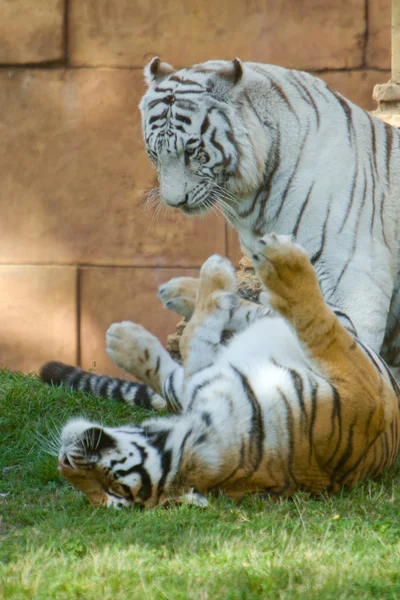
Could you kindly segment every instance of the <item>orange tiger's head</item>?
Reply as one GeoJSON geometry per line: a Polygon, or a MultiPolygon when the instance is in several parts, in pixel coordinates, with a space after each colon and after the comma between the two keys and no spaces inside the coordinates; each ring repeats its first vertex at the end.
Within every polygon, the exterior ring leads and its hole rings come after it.
{"type": "Polygon", "coordinates": [[[92,506],[101,506],[130,507],[135,505],[150,508],[166,501],[161,479],[163,472],[160,453],[157,447],[148,442],[148,437],[142,428],[135,426],[131,427],[109,428],[81,419],[76,419],[69,422],[63,429],[61,436],[61,446],[59,454],[59,469],[63,477],[76,488],[86,494],[92,506]]]}

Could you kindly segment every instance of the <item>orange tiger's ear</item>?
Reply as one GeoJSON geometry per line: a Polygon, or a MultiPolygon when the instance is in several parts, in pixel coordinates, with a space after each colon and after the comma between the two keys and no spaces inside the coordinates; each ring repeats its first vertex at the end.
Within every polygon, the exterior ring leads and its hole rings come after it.
{"type": "Polygon", "coordinates": [[[145,80],[148,86],[149,86],[160,81],[169,75],[175,72],[175,70],[170,64],[161,62],[160,57],[154,57],[151,62],[146,65],[144,69],[145,80]]]}

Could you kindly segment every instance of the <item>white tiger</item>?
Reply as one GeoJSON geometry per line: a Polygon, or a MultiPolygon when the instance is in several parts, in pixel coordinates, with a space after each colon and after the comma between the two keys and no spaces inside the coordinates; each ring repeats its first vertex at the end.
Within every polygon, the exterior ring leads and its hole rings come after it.
{"type": "Polygon", "coordinates": [[[291,233],[309,252],[326,300],[346,327],[378,352],[382,353],[391,366],[400,366],[400,358],[396,352],[400,344],[399,237],[400,193],[400,135],[398,131],[375,118],[327,86],[325,82],[307,73],[264,64],[221,61],[211,61],[178,71],[156,58],[145,68],[145,76],[149,87],[140,104],[146,149],[157,170],[161,200],[168,206],[178,208],[187,214],[197,214],[218,206],[239,233],[242,246],[251,255],[260,236],[268,232],[291,233]]]}

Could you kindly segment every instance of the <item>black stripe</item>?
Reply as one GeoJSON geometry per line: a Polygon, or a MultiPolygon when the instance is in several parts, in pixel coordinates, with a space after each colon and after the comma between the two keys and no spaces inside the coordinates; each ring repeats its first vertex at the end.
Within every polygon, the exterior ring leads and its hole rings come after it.
{"type": "MultiPolygon", "coordinates": [[[[375,200],[375,196],[376,186],[375,175],[373,172],[371,177],[372,181],[372,191],[371,195],[372,201],[372,216],[370,226],[370,232],[372,235],[374,226],[375,216],[376,207],[375,200]]],[[[370,167],[371,165],[371,157],[370,159],[370,167]]],[[[375,161],[375,157],[374,155],[374,159],[375,161]]]]}
{"type": "Polygon", "coordinates": [[[172,451],[168,450],[163,453],[161,460],[161,466],[162,474],[157,486],[157,504],[164,490],[165,484],[167,477],[170,472],[172,463],[172,451]]]}
{"type": "Polygon", "coordinates": [[[288,437],[288,472],[294,483],[297,483],[296,478],[293,472],[294,446],[294,423],[293,412],[292,408],[285,395],[279,388],[278,390],[280,395],[285,405],[287,418],[286,422],[288,437]]]}
{"type": "Polygon", "coordinates": [[[353,333],[356,334],[356,329],[352,321],[349,316],[345,313],[339,310],[333,309],[334,314],[338,317],[344,318],[349,322],[353,333]]]}
{"type": "Polygon", "coordinates": [[[278,218],[280,214],[286,199],[289,190],[293,180],[297,173],[300,161],[302,157],[302,153],[305,142],[308,135],[308,127],[302,143],[298,151],[298,157],[295,165],[287,182],[284,190],[282,194],[280,204],[277,211],[273,217],[278,218]]]}
{"type": "Polygon", "coordinates": [[[135,472],[139,474],[141,478],[141,486],[138,493],[138,497],[144,502],[148,500],[152,495],[152,483],[149,475],[146,469],[145,470],[142,466],[138,466],[130,472],[135,472]]]}
{"type": "Polygon", "coordinates": [[[212,383],[220,379],[222,379],[222,375],[221,374],[217,374],[217,375],[205,380],[201,383],[195,386],[195,387],[192,393],[191,399],[187,407],[187,411],[190,411],[192,408],[197,396],[199,392],[212,383]]]}
{"type": "MultiPolygon", "coordinates": [[[[271,78],[269,74],[262,70],[262,74],[268,78],[270,83],[271,88],[275,91],[284,102],[291,112],[295,115],[297,120],[299,120],[299,118],[297,114],[289,100],[288,96],[287,95],[279,84],[272,79],[271,78]]],[[[251,67],[253,68],[259,72],[260,72],[260,69],[258,69],[253,66],[251,67]]]]}
{"type": "Polygon", "coordinates": [[[191,119],[189,117],[179,114],[175,114],[174,117],[175,119],[188,125],[191,125],[192,123],[191,119]]]}
{"type": "Polygon", "coordinates": [[[368,347],[362,343],[358,338],[357,341],[358,345],[362,348],[367,355],[378,371],[382,374],[383,372],[381,367],[370,351],[368,347]]]}
{"type": "Polygon", "coordinates": [[[111,460],[110,463],[111,469],[113,469],[115,465],[120,464],[124,464],[126,462],[127,458],[126,455],[123,459],[117,460],[111,460]]]}
{"type": "Polygon", "coordinates": [[[385,244],[390,251],[390,247],[387,241],[386,235],[385,232],[383,217],[384,204],[385,198],[386,197],[384,192],[382,192],[381,197],[380,217],[382,232],[382,234],[385,244]]]}
{"type": "Polygon", "coordinates": [[[165,104],[169,105],[171,104],[170,100],[170,96],[169,96],[158,99],[156,99],[154,100],[149,102],[147,106],[148,110],[152,110],[154,108],[159,104],[165,104]]]}
{"type": "Polygon", "coordinates": [[[293,385],[295,389],[298,399],[299,404],[303,415],[307,418],[307,415],[304,400],[304,386],[303,381],[300,375],[293,369],[287,368],[288,371],[292,379],[293,385]]]}
{"type": "Polygon", "coordinates": [[[345,481],[351,473],[353,473],[359,466],[368,454],[369,451],[372,446],[377,440],[381,433],[378,433],[373,439],[370,443],[367,448],[362,451],[359,457],[352,467],[347,470],[343,474],[338,480],[338,482],[342,484],[342,483],[346,484],[347,482],[345,481]]]}
{"type": "Polygon", "coordinates": [[[318,384],[317,382],[313,382],[309,381],[312,389],[311,396],[311,413],[310,418],[308,435],[309,445],[309,462],[311,462],[312,453],[313,449],[313,433],[316,418],[317,408],[318,384]]]}
{"type": "Polygon", "coordinates": [[[320,258],[323,252],[325,243],[326,231],[328,221],[330,213],[331,205],[331,197],[328,205],[328,209],[326,217],[324,223],[323,228],[319,250],[314,254],[310,261],[312,265],[316,265],[315,264],[320,258]]]}
{"type": "Polygon", "coordinates": [[[210,125],[210,121],[208,117],[208,115],[207,113],[202,123],[200,131],[201,136],[205,135],[204,134],[208,129],[210,125]]]}
{"type": "Polygon", "coordinates": [[[364,188],[361,205],[357,217],[355,229],[353,233],[353,241],[351,251],[341,272],[336,282],[333,292],[336,292],[340,282],[346,271],[352,259],[353,259],[357,243],[357,237],[359,226],[361,221],[361,217],[365,203],[367,195],[367,190],[368,184],[366,174],[364,169],[364,188]]]}
{"type": "Polygon", "coordinates": [[[351,145],[353,140],[354,134],[354,127],[352,119],[352,112],[351,107],[348,103],[345,98],[344,98],[337,92],[333,90],[330,90],[337,100],[343,110],[346,117],[349,144],[351,145]]]}
{"type": "Polygon", "coordinates": [[[201,418],[205,424],[209,427],[210,427],[212,423],[212,419],[211,414],[207,411],[203,411],[201,415],[201,418]]]}
{"type": "MultiPolygon", "coordinates": [[[[110,392],[106,391],[109,398],[117,401],[123,401],[124,399],[122,392],[122,385],[120,381],[117,381],[113,388],[110,392]]],[[[113,382],[112,378],[111,380],[110,378],[110,383],[113,382]]],[[[127,389],[128,389],[132,388],[131,387],[130,385],[127,389]]],[[[132,386],[135,384],[131,384],[132,386]]]]}
{"type": "Polygon", "coordinates": [[[371,117],[369,113],[365,112],[364,114],[366,115],[369,121],[371,131],[372,149],[372,156],[374,164],[374,169],[375,173],[372,173],[372,176],[377,173],[377,158],[378,152],[377,154],[376,140],[375,123],[375,119],[371,117]]]}
{"type": "Polygon", "coordinates": [[[71,377],[69,378],[68,383],[69,386],[75,389],[79,389],[79,384],[85,372],[79,369],[77,369],[75,373],[74,371],[71,377]]]}
{"type": "Polygon", "coordinates": [[[176,471],[178,474],[179,472],[183,458],[183,454],[185,446],[189,437],[193,432],[193,428],[190,428],[185,435],[181,443],[178,454],[179,458],[178,469],[177,467],[176,471]]]}
{"type": "Polygon", "coordinates": [[[314,185],[314,181],[309,189],[309,190],[305,200],[303,203],[296,221],[295,226],[292,232],[292,234],[295,238],[297,236],[298,230],[306,207],[310,198],[314,185]]]}
{"type": "Polygon", "coordinates": [[[134,400],[135,405],[143,408],[149,410],[151,410],[153,407],[150,397],[149,392],[149,388],[147,388],[147,386],[140,384],[136,393],[134,400]]]}
{"type": "Polygon", "coordinates": [[[117,447],[117,443],[115,439],[101,428],[97,427],[89,427],[84,433],[83,441],[85,450],[93,452],[98,455],[102,452],[111,450],[115,450],[117,447]]]}
{"type": "Polygon", "coordinates": [[[291,77],[289,80],[291,83],[295,83],[296,87],[300,87],[303,92],[302,96],[304,100],[314,108],[317,124],[318,129],[320,125],[320,115],[318,107],[313,97],[307,88],[299,78],[297,71],[290,71],[291,77]],[[305,99],[304,95],[308,96],[305,99]]]}
{"type": "Polygon", "coordinates": [[[331,431],[329,437],[329,442],[333,438],[336,428],[336,420],[338,425],[338,438],[333,452],[329,458],[325,461],[325,466],[331,464],[336,456],[341,444],[342,436],[341,408],[340,396],[336,388],[331,384],[330,385],[332,393],[332,402],[331,425],[331,431]]]}
{"type": "Polygon", "coordinates": [[[263,417],[261,408],[257,398],[246,376],[235,367],[231,365],[234,372],[238,375],[247,398],[251,406],[252,411],[251,422],[251,431],[249,437],[249,451],[253,472],[257,471],[262,459],[265,436],[263,417]]]}
{"type": "MultiPolygon", "coordinates": [[[[353,447],[354,429],[356,421],[356,417],[353,422],[348,426],[347,440],[345,448],[340,458],[337,463],[331,476],[331,486],[333,487],[336,482],[336,478],[339,471],[342,467],[344,467],[347,462],[351,457],[353,453],[353,447]]],[[[340,484],[340,479],[338,481],[340,484]]]]}
{"type": "Polygon", "coordinates": [[[207,90],[204,89],[200,90],[184,90],[176,89],[175,92],[175,97],[188,94],[203,94],[207,93],[207,90]]]}
{"type": "Polygon", "coordinates": [[[150,125],[161,119],[166,119],[168,115],[168,110],[170,109],[166,109],[161,113],[157,115],[153,115],[149,120],[149,125],[150,125]]]}
{"type": "Polygon", "coordinates": [[[180,401],[177,395],[175,387],[173,380],[173,373],[172,373],[169,378],[169,385],[168,392],[169,396],[171,396],[175,405],[174,409],[173,407],[174,412],[176,412],[176,405],[181,411],[182,407],[182,406],[180,401]]]}
{"type": "MultiPolygon", "coordinates": [[[[242,438],[242,442],[241,444],[239,462],[235,468],[222,480],[218,482],[213,486],[211,487],[209,491],[211,491],[223,485],[235,476],[239,469],[243,468],[245,457],[245,444],[242,438]]],[[[246,478],[247,477],[244,477],[239,479],[239,481],[246,478]]]]}
{"type": "Polygon", "coordinates": [[[393,142],[393,130],[391,126],[385,123],[384,124],[386,136],[386,158],[387,174],[387,178],[388,182],[390,181],[391,171],[391,161],[393,142]]]}
{"type": "Polygon", "coordinates": [[[257,118],[261,126],[263,126],[263,122],[255,107],[248,94],[246,90],[244,93],[244,96],[246,100],[250,106],[253,112],[257,118]]]}
{"type": "Polygon", "coordinates": [[[262,198],[260,203],[258,215],[256,222],[253,228],[253,233],[258,236],[262,235],[264,233],[266,210],[266,205],[272,189],[272,183],[274,176],[278,171],[281,163],[281,145],[280,132],[278,129],[278,134],[275,142],[272,144],[270,154],[273,153],[273,167],[269,170],[268,179],[262,183],[265,187],[265,194],[262,198]]]}
{"type": "Polygon", "coordinates": [[[98,395],[103,397],[107,397],[107,395],[108,385],[110,381],[108,377],[105,377],[104,381],[101,384],[98,391],[98,395]]]}
{"type": "Polygon", "coordinates": [[[358,172],[358,163],[356,160],[355,167],[352,185],[351,192],[348,205],[347,205],[345,213],[340,227],[339,228],[338,233],[341,233],[345,224],[347,221],[349,215],[352,208],[355,195],[355,191],[357,186],[358,172]]]}

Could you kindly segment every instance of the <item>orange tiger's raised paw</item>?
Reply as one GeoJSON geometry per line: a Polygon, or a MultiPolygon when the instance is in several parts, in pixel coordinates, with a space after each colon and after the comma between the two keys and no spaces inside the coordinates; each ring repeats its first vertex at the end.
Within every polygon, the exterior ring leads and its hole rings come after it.
{"type": "Polygon", "coordinates": [[[252,257],[255,268],[262,283],[267,289],[271,306],[286,316],[291,312],[295,305],[308,305],[312,297],[313,302],[318,299],[322,304],[323,302],[316,275],[306,252],[302,247],[294,242],[292,236],[270,233],[259,239],[258,246],[252,257]]]}

